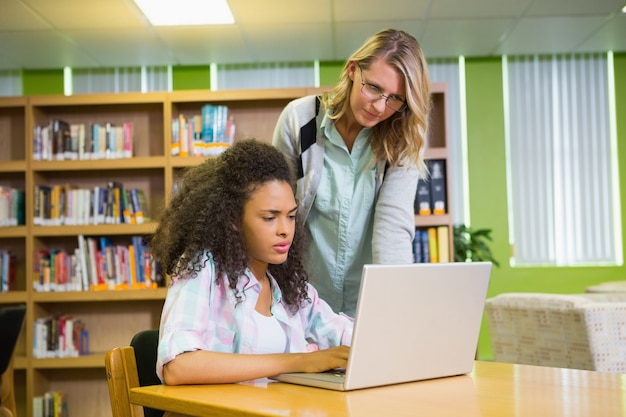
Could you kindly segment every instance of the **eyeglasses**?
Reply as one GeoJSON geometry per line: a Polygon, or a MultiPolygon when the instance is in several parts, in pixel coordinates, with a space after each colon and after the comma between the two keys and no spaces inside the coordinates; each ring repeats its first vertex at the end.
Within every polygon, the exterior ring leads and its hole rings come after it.
{"type": "Polygon", "coordinates": [[[360,71],[362,88],[361,89],[362,94],[368,98],[375,101],[384,98],[386,106],[394,111],[399,112],[405,110],[407,105],[405,100],[399,96],[393,95],[385,95],[379,87],[373,84],[367,83],[363,78],[362,67],[358,65],[360,71]]]}

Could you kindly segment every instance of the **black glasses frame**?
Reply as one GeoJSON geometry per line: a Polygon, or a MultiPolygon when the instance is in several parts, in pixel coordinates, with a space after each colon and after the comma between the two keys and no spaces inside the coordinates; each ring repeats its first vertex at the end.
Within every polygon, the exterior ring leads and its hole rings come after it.
{"type": "Polygon", "coordinates": [[[405,110],[407,106],[406,101],[402,101],[388,95],[383,94],[378,87],[372,84],[368,83],[364,80],[361,66],[357,63],[360,73],[361,93],[367,98],[375,101],[384,98],[386,106],[392,110],[396,112],[401,112],[405,110]],[[392,101],[392,103],[399,103],[399,107],[389,103],[390,98],[392,101]]]}

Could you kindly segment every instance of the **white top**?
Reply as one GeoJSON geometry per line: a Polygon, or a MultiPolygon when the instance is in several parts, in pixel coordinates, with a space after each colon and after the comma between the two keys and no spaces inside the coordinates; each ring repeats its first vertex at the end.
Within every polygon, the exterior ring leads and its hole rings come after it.
{"type": "Polygon", "coordinates": [[[256,348],[256,353],[260,354],[279,353],[283,353],[286,351],[287,339],[286,335],[280,324],[273,315],[271,316],[265,316],[259,313],[255,309],[253,317],[255,324],[258,330],[258,344],[256,348]]]}

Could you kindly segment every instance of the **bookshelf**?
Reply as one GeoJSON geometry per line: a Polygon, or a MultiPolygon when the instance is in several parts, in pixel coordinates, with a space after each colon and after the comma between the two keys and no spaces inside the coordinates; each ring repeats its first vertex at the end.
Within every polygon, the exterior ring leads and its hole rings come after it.
{"type": "Polygon", "coordinates": [[[433,83],[431,86],[432,109],[429,122],[429,128],[425,153],[425,158],[427,161],[434,160],[443,161],[445,169],[444,171],[445,191],[445,210],[443,214],[439,214],[421,215],[415,212],[415,220],[416,228],[425,231],[430,228],[447,227],[447,242],[448,256],[450,261],[454,261],[453,232],[453,224],[451,212],[450,196],[451,184],[450,176],[446,172],[449,165],[449,154],[447,130],[446,115],[446,83],[433,83]]]}
{"type": "MultiPolygon", "coordinates": [[[[0,228],[0,249],[8,249],[17,256],[16,290],[0,294],[0,306],[21,303],[28,305],[25,325],[16,349],[15,386],[19,415],[32,416],[32,399],[49,391],[64,391],[71,415],[87,415],[95,417],[110,417],[111,413],[104,370],[104,353],[115,346],[127,345],[134,334],[141,330],[158,326],[166,288],[118,291],[36,292],[32,285],[39,278],[34,267],[36,250],[58,248],[70,251],[78,247],[77,236],[105,236],[114,241],[124,241],[135,235],[147,236],[154,232],[156,223],[43,226],[34,224],[34,186],[38,184],[51,185],[71,184],[88,188],[112,180],[145,190],[153,218],[168,201],[170,193],[177,178],[185,169],[202,161],[204,157],[174,157],[170,155],[171,121],[181,113],[190,115],[200,112],[202,105],[209,103],[227,105],[236,122],[235,140],[251,137],[270,142],[276,120],[283,108],[290,100],[322,91],[314,88],[217,91],[182,91],[166,93],[95,94],[70,96],[40,96],[0,98],[0,185],[25,189],[26,225],[0,228]],[[75,160],[33,160],[33,128],[57,118],[72,123],[117,123],[132,122],[134,133],[133,157],[125,159],[75,160]],[[74,358],[34,358],[32,351],[35,320],[57,313],[70,314],[82,319],[89,331],[90,354],[74,358]]],[[[434,110],[428,140],[427,158],[447,159],[445,128],[445,85],[433,84],[434,110]]],[[[451,216],[447,213],[439,216],[416,216],[416,226],[449,225],[451,234],[451,216]]]]}

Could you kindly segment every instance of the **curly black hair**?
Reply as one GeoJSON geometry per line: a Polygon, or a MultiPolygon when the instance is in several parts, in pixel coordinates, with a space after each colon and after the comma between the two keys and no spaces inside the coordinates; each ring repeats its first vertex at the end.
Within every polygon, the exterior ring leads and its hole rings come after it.
{"type": "MultiPolygon", "coordinates": [[[[244,206],[258,187],[275,180],[293,184],[293,170],[281,152],[269,144],[253,139],[247,139],[236,142],[216,158],[209,159],[199,165],[190,168],[183,174],[178,189],[173,196],[170,203],[161,213],[159,225],[149,242],[152,256],[160,263],[165,273],[178,279],[194,279],[208,261],[204,251],[211,253],[215,263],[216,277],[226,273],[231,290],[240,298],[236,288],[239,277],[243,275],[248,263],[248,253],[242,231],[242,222],[244,206]]],[[[286,262],[279,264],[270,264],[267,269],[277,281],[282,293],[283,300],[293,313],[298,310],[307,297],[307,287],[308,277],[305,270],[303,257],[305,252],[301,220],[297,219],[296,229],[286,262]]]]}

